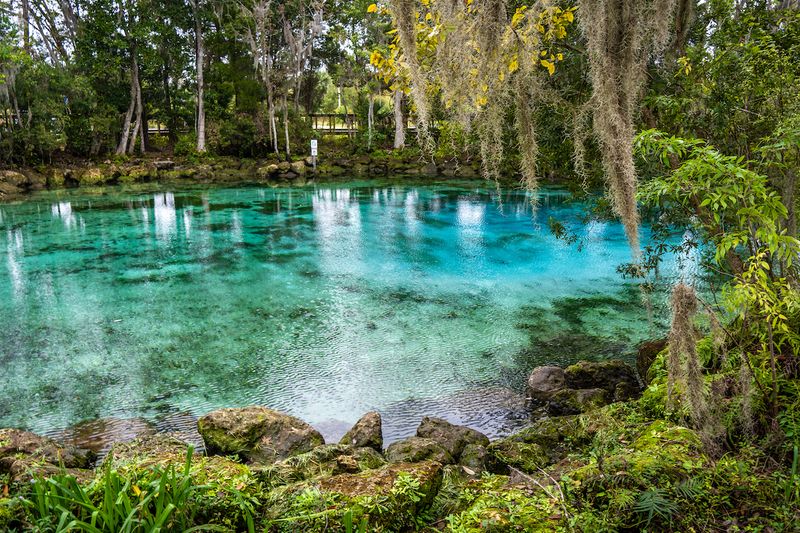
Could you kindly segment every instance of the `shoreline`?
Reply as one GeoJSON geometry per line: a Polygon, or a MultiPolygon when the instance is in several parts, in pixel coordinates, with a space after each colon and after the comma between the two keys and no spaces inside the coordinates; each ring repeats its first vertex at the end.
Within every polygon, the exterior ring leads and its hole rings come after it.
{"type": "MultiPolygon", "coordinates": [[[[420,178],[426,180],[469,179],[481,180],[480,164],[473,160],[442,159],[434,163],[413,152],[401,153],[386,152],[366,155],[321,158],[314,169],[311,157],[297,158],[290,162],[273,159],[243,159],[230,157],[184,158],[162,159],[154,157],[107,159],[102,162],[83,160],[0,170],[0,201],[24,200],[30,193],[46,190],[77,190],[96,187],[152,183],[207,184],[258,184],[301,187],[320,181],[331,182],[346,179],[420,178]]],[[[519,185],[517,177],[512,172],[502,185],[519,185]]]]}

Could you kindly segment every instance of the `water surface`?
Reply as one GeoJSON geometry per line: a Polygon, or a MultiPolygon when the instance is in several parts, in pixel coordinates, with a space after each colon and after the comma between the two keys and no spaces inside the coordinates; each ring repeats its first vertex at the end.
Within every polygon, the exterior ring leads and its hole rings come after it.
{"type": "Polygon", "coordinates": [[[585,222],[586,206],[559,189],[544,190],[535,214],[526,193],[506,191],[499,195],[481,183],[442,183],[431,186],[354,184],[295,189],[229,188],[171,190],[105,190],[100,194],[45,193],[22,203],[0,206],[0,424],[50,433],[82,420],[112,416],[162,420],[181,412],[199,415],[219,407],[262,404],[299,416],[334,438],[368,409],[382,411],[387,441],[411,434],[422,416],[434,413],[497,436],[525,422],[519,399],[526,374],[537,364],[567,364],[582,358],[630,357],[634,343],[665,331],[664,314],[658,305],[651,314],[642,306],[638,287],[621,279],[615,267],[631,259],[620,225],[611,222],[585,222]],[[582,249],[555,239],[545,224],[551,215],[579,230],[582,249]]]}

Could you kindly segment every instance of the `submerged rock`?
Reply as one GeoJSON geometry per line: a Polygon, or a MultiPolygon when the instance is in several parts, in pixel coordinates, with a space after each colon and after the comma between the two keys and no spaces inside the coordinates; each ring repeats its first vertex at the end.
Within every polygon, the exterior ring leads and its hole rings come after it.
{"type": "Polygon", "coordinates": [[[245,462],[269,464],[281,459],[307,452],[325,443],[322,435],[308,424],[299,419],[262,406],[251,406],[243,408],[229,408],[216,410],[198,419],[198,430],[204,440],[208,454],[239,455],[245,462]]]}
{"type": "MultiPolygon", "coordinates": [[[[64,469],[81,477],[79,470],[90,469],[97,456],[91,451],[59,443],[53,439],[18,429],[0,429],[0,474],[9,474],[13,480],[20,481],[35,475],[45,475],[52,474],[64,469]]],[[[89,471],[85,475],[92,475],[89,471]]]]}
{"type": "Polygon", "coordinates": [[[417,437],[431,439],[435,441],[450,454],[455,461],[459,460],[465,447],[470,444],[484,446],[489,446],[489,439],[485,435],[474,429],[464,426],[455,425],[441,418],[429,417],[425,417],[419,426],[416,433],[417,437]]]}
{"type": "Polygon", "coordinates": [[[340,441],[341,444],[346,444],[355,447],[367,447],[372,448],[379,452],[383,451],[383,446],[382,425],[381,416],[378,412],[373,411],[367,413],[361,417],[351,429],[344,435],[340,441]]]}
{"type": "Polygon", "coordinates": [[[128,442],[138,438],[155,434],[157,429],[147,420],[140,418],[123,419],[111,417],[80,422],[58,433],[58,439],[67,444],[92,451],[100,456],[105,455],[115,442],[128,442]]]}
{"type": "Polygon", "coordinates": [[[390,463],[412,463],[430,460],[443,464],[454,464],[455,462],[451,454],[435,440],[429,438],[415,437],[409,437],[409,438],[395,442],[388,447],[385,454],[390,463]]]}

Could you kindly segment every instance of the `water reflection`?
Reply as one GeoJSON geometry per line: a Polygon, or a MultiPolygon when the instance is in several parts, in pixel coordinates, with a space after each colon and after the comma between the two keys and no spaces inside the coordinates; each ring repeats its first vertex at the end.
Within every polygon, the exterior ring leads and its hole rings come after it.
{"type": "Polygon", "coordinates": [[[9,273],[15,297],[19,297],[23,291],[24,287],[24,281],[22,265],[21,261],[24,249],[22,229],[7,230],[7,261],[9,273]]]}
{"type": "Polygon", "coordinates": [[[72,229],[76,224],[76,218],[73,212],[71,202],[58,202],[52,204],[51,209],[52,216],[55,218],[61,219],[66,229],[72,229]]]}
{"type": "Polygon", "coordinates": [[[158,193],[153,196],[153,207],[156,237],[160,240],[164,241],[168,241],[175,236],[177,228],[177,218],[175,204],[175,198],[173,193],[169,192],[165,193],[158,193]]]}
{"type": "Polygon", "coordinates": [[[486,214],[486,204],[482,203],[478,203],[467,199],[458,199],[456,206],[456,219],[458,231],[459,247],[461,253],[465,258],[475,259],[484,255],[484,241],[483,237],[484,231],[483,225],[486,214]]]}

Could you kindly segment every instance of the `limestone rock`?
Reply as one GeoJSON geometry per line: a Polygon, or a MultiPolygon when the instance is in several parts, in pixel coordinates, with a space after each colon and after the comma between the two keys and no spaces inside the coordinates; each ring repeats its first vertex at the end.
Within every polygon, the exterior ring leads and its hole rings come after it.
{"type": "Polygon", "coordinates": [[[237,454],[245,461],[252,463],[269,464],[281,459],[307,452],[325,443],[322,435],[302,420],[261,406],[250,406],[245,408],[221,409],[210,413],[198,419],[198,429],[204,440],[208,453],[226,455],[237,454]]]}
{"type": "Polygon", "coordinates": [[[557,392],[551,396],[546,405],[547,411],[551,416],[559,416],[579,414],[609,404],[608,393],[604,389],[594,388],[589,389],[564,389],[557,392]]]}
{"type": "Polygon", "coordinates": [[[70,470],[89,469],[97,456],[91,451],[63,445],[52,439],[29,432],[16,429],[0,429],[0,474],[9,473],[14,480],[21,480],[33,474],[50,474],[59,471],[62,467],[70,470]]]}
{"type": "Polygon", "coordinates": [[[309,452],[291,457],[261,468],[253,468],[257,475],[267,486],[277,486],[320,477],[327,477],[344,473],[352,473],[379,468],[386,464],[386,460],[377,452],[371,448],[356,448],[342,444],[329,444],[317,447],[309,452]]]}
{"type": "Polygon", "coordinates": [[[416,433],[417,437],[426,438],[434,440],[452,456],[457,462],[466,446],[471,444],[483,446],[489,446],[489,440],[486,436],[474,429],[463,426],[455,425],[441,418],[429,417],[425,417],[419,426],[416,433]]]}
{"type": "Polygon", "coordinates": [[[666,348],[667,344],[667,339],[658,339],[656,340],[644,341],[637,346],[636,366],[641,380],[646,384],[650,382],[648,374],[651,366],[660,352],[666,348]]]}
{"type": "Polygon", "coordinates": [[[526,395],[535,405],[540,405],[549,400],[552,395],[565,387],[565,373],[562,368],[555,366],[542,366],[534,369],[527,380],[526,395]]]}
{"type": "Polygon", "coordinates": [[[432,162],[429,162],[420,169],[420,174],[427,176],[435,176],[439,175],[439,173],[436,164],[432,162]]]}
{"type": "Polygon", "coordinates": [[[18,188],[26,188],[28,184],[28,179],[23,173],[15,171],[9,170],[0,170],[0,181],[18,188]]]}
{"type": "Polygon", "coordinates": [[[487,449],[488,454],[487,467],[491,472],[507,474],[510,466],[528,473],[538,473],[538,468],[558,462],[577,446],[591,442],[592,435],[581,423],[578,416],[562,416],[542,419],[527,427],[507,437],[492,442],[487,449]]]}
{"type": "Polygon", "coordinates": [[[401,462],[412,463],[430,460],[443,464],[454,464],[455,462],[451,454],[436,441],[428,438],[414,437],[410,437],[392,444],[387,448],[385,455],[390,463],[397,463],[401,462]]]}
{"type": "Polygon", "coordinates": [[[466,473],[472,476],[477,476],[479,475],[488,469],[488,463],[489,459],[488,452],[486,447],[478,444],[468,444],[462,452],[458,463],[465,468],[466,473]]]}
{"type": "Polygon", "coordinates": [[[124,419],[111,417],[80,422],[60,432],[57,436],[60,441],[79,448],[89,450],[101,456],[107,452],[115,442],[129,442],[135,439],[155,434],[155,427],[145,419],[139,418],[124,419]]]}
{"type": "Polygon", "coordinates": [[[175,166],[175,162],[170,160],[157,160],[153,162],[153,164],[157,170],[172,170],[175,166]]]}
{"type": "Polygon", "coordinates": [[[344,435],[340,441],[341,444],[346,444],[355,447],[369,447],[374,449],[379,452],[383,450],[383,441],[381,415],[377,412],[373,411],[367,413],[361,417],[351,429],[344,435]]]}
{"type": "Polygon", "coordinates": [[[278,165],[273,163],[265,166],[260,167],[256,170],[256,174],[258,178],[263,179],[267,179],[271,177],[276,175],[279,171],[278,165]]]}
{"type": "Polygon", "coordinates": [[[620,360],[609,360],[596,362],[582,361],[566,368],[565,371],[566,387],[576,389],[582,389],[601,388],[613,394],[618,384],[625,383],[638,388],[638,382],[634,369],[620,360]]]}
{"type": "Polygon", "coordinates": [[[305,174],[306,170],[306,166],[304,161],[302,160],[298,160],[300,161],[295,161],[291,163],[291,171],[299,175],[301,175],[305,174]]]}

